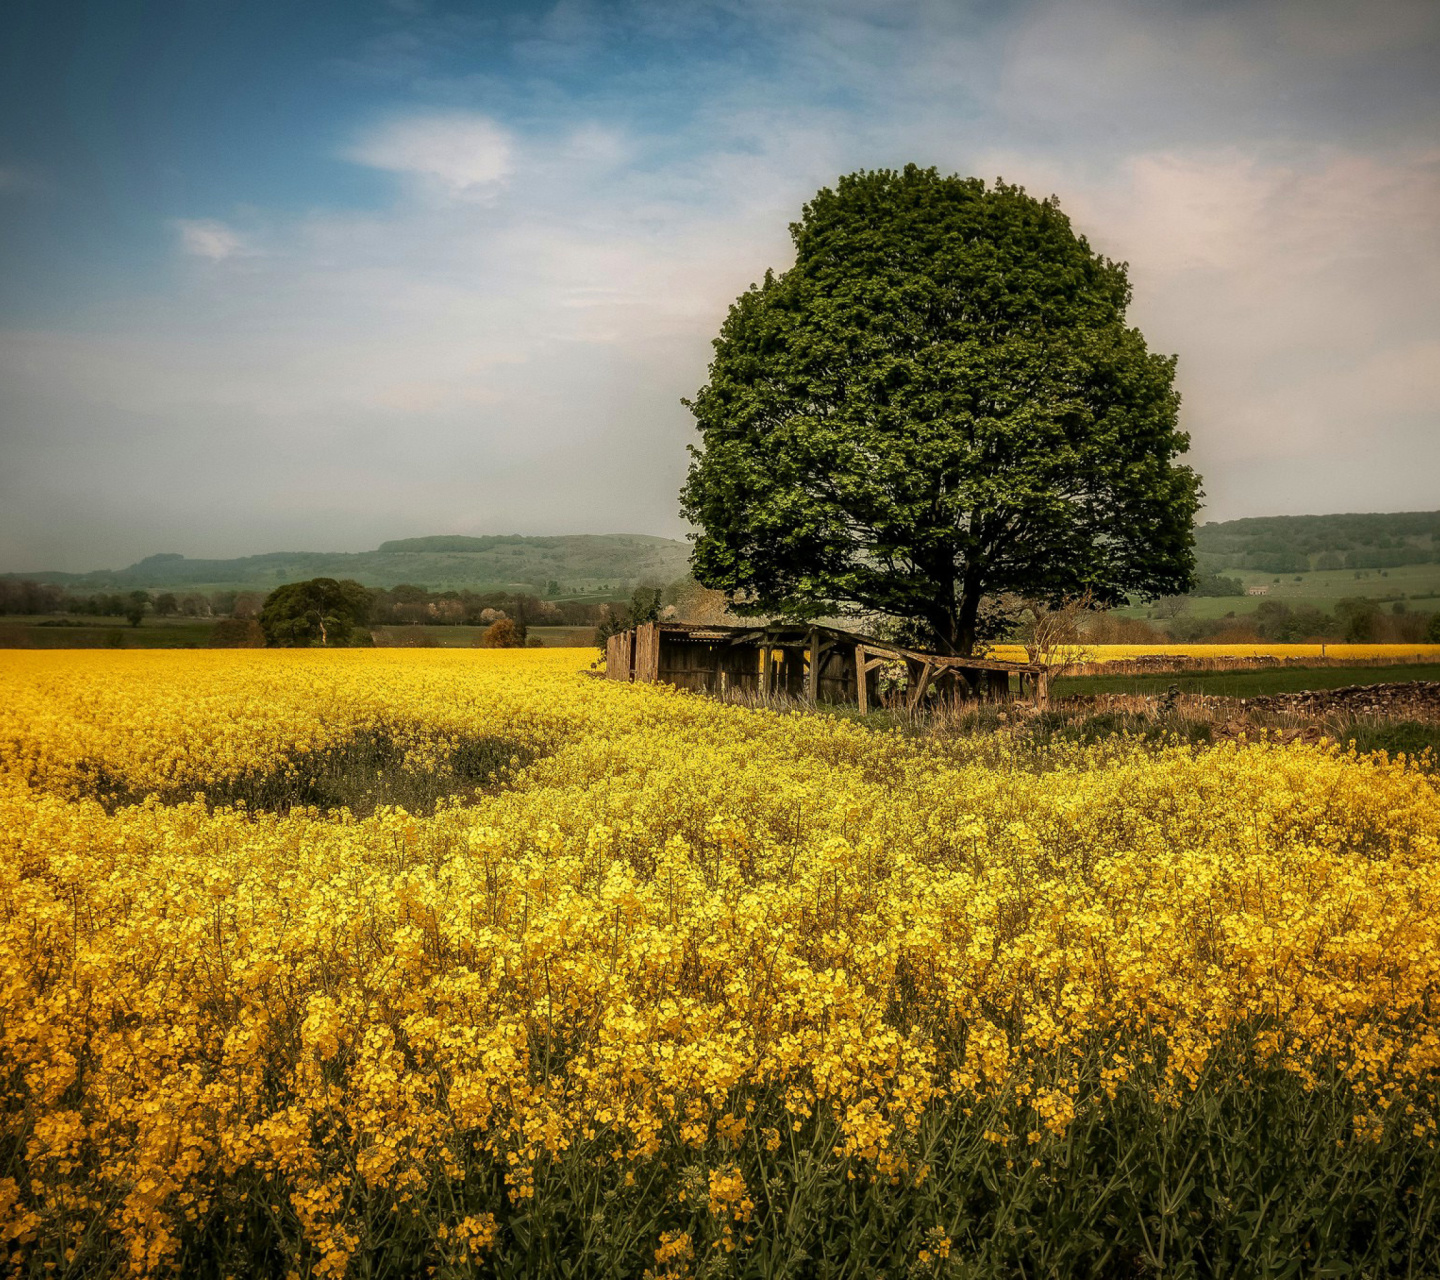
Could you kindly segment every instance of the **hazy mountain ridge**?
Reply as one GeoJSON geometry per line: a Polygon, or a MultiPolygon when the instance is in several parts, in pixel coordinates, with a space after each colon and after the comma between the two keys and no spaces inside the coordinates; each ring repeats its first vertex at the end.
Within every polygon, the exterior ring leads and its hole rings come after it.
{"type": "Polygon", "coordinates": [[[6,573],[3,577],[57,583],[73,590],[269,590],[281,583],[322,576],[354,579],[367,586],[390,587],[406,582],[436,590],[531,590],[544,595],[556,583],[560,594],[581,595],[599,590],[624,591],[642,580],[671,581],[687,572],[690,548],[685,542],[648,534],[539,536],[503,535],[475,538],[446,535],[389,541],[370,552],[278,552],[228,559],[191,559],[177,553],[154,554],[124,569],[77,573],[55,572],[6,573]]]}
{"type": "MultiPolygon", "coordinates": [[[[0,577],[57,583],[73,590],[268,590],[281,583],[320,576],[352,578],[368,586],[391,587],[406,582],[436,590],[529,590],[545,595],[553,582],[562,594],[623,593],[642,581],[670,582],[688,572],[690,546],[685,541],[641,534],[602,535],[437,535],[384,541],[376,550],[363,552],[278,552],[228,559],[191,559],[177,553],[154,554],[124,569],[80,573],[52,572],[3,573],[0,577]]],[[[1247,569],[1280,574],[1315,569],[1372,569],[1440,562],[1440,511],[1255,517],[1203,524],[1196,529],[1197,560],[1203,573],[1247,569]]]]}

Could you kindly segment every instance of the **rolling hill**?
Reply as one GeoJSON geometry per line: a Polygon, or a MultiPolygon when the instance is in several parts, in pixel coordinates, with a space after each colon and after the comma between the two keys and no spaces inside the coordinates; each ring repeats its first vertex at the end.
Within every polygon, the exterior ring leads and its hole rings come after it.
{"type": "Polygon", "coordinates": [[[1440,511],[1432,512],[1338,514],[1318,516],[1255,517],[1205,524],[1196,529],[1196,556],[1202,571],[1249,570],[1264,573],[1292,574],[1311,571],[1374,570],[1440,562],[1440,511]]]}
{"type": "Polygon", "coordinates": [[[377,550],[357,553],[279,552],[229,559],[193,559],[174,553],[153,555],[126,568],[80,573],[47,572],[6,574],[0,576],[59,584],[74,592],[133,590],[164,591],[269,590],[281,583],[322,576],[354,579],[367,586],[386,587],[407,583],[438,590],[524,590],[561,596],[625,593],[643,581],[670,582],[686,573],[690,547],[684,542],[645,534],[463,537],[445,535],[384,542],[377,550]]]}
{"type": "MultiPolygon", "coordinates": [[[[353,553],[279,552],[229,559],[193,559],[174,553],[151,556],[126,568],[83,573],[43,572],[0,574],[4,578],[54,582],[77,592],[128,590],[268,590],[281,583],[319,576],[352,578],[368,586],[390,587],[406,582],[436,590],[524,590],[567,597],[624,594],[642,582],[667,583],[687,573],[690,547],[684,541],[640,534],[541,536],[504,535],[480,537],[441,535],[386,541],[373,551],[353,553]]],[[[1334,578],[1333,590],[1341,594],[1366,594],[1358,574],[1414,566],[1426,582],[1440,575],[1440,512],[1255,517],[1203,524],[1196,529],[1197,559],[1201,572],[1236,575],[1248,583],[1265,575],[1306,575],[1305,593],[1323,579],[1334,578]]]]}

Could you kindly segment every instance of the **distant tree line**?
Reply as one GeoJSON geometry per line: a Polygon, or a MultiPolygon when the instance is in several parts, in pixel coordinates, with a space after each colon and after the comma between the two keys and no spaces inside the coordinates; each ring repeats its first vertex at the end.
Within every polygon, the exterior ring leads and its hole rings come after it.
{"type": "Polygon", "coordinates": [[[74,593],[57,584],[14,578],[0,580],[0,615],[74,618],[74,623],[45,622],[40,625],[83,625],[83,620],[122,618],[135,627],[150,619],[188,618],[214,622],[207,644],[227,647],[271,645],[348,645],[373,643],[370,627],[466,626],[482,629],[475,643],[499,648],[540,643],[529,635],[530,626],[597,627],[613,617],[629,614],[630,602],[547,600],[526,591],[433,591],[410,583],[388,588],[368,588],[354,581],[322,578],[283,584],[269,593],[230,590],[213,592],[134,591],[74,593]]]}
{"type": "Polygon", "coordinates": [[[64,586],[24,579],[0,579],[0,615],[69,615],[77,617],[127,617],[140,604],[145,613],[160,617],[221,618],[258,616],[265,593],[229,590],[214,592],[172,592],[122,591],[81,594],[69,592],[64,586]]]}
{"type": "Polygon", "coordinates": [[[1271,573],[1296,573],[1314,570],[1355,570],[1395,568],[1402,565],[1433,563],[1440,559],[1440,512],[1420,512],[1288,517],[1257,517],[1201,526],[1196,532],[1197,560],[1202,570],[1245,569],[1271,573]]]}
{"type": "Polygon", "coordinates": [[[392,588],[370,589],[370,618],[373,625],[451,625],[486,626],[505,616],[523,627],[531,625],[556,626],[595,626],[605,614],[606,603],[544,599],[534,594],[522,592],[429,591],[422,586],[402,584],[392,588]]]}
{"type": "Polygon", "coordinates": [[[1292,643],[1323,642],[1354,643],[1440,643],[1440,613],[1413,609],[1402,601],[1383,602],[1367,598],[1339,599],[1330,612],[1304,603],[1291,604],[1275,600],[1262,600],[1251,614],[1217,619],[1191,618],[1180,614],[1165,621],[1166,637],[1185,643],[1252,639],[1257,642],[1292,643]]]}

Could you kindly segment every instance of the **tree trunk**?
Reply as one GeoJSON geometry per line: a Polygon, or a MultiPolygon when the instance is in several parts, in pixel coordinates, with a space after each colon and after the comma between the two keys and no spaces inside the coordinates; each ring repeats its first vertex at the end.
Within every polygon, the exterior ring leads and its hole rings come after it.
{"type": "Polygon", "coordinates": [[[982,597],[981,584],[978,574],[967,572],[964,579],[958,611],[954,653],[960,656],[969,656],[973,654],[977,641],[979,609],[982,597]]]}

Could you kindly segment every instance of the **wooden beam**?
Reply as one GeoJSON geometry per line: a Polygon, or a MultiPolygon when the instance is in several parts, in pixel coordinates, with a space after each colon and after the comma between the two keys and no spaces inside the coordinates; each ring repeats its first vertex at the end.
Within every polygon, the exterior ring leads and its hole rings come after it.
{"type": "Polygon", "coordinates": [[[911,693],[908,705],[912,710],[918,707],[927,690],[935,672],[936,668],[931,662],[926,660],[920,676],[911,693]]]}
{"type": "Polygon", "coordinates": [[[868,690],[867,685],[869,668],[866,662],[866,651],[864,645],[855,645],[855,660],[857,683],[857,703],[860,716],[868,715],[868,690]]]}
{"type": "Polygon", "coordinates": [[[818,701],[818,687],[820,658],[818,634],[816,629],[812,626],[809,633],[809,665],[806,675],[806,699],[813,707],[818,701]]]}
{"type": "Polygon", "coordinates": [[[771,672],[771,652],[768,645],[761,645],[760,653],[759,692],[762,700],[768,701],[770,694],[771,672]]]}

